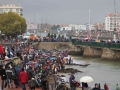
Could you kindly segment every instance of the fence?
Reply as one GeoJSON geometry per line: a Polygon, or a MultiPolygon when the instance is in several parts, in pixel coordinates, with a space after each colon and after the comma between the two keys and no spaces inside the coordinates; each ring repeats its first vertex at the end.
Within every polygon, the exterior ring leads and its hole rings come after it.
{"type": "Polygon", "coordinates": [[[106,48],[110,48],[113,49],[111,48],[120,49],[120,44],[118,43],[106,43],[102,42],[104,43],[100,42],[84,42],[76,41],[71,43],[73,43],[73,45],[79,46],[77,45],[82,46],[88,46],[93,47],[106,48]]]}

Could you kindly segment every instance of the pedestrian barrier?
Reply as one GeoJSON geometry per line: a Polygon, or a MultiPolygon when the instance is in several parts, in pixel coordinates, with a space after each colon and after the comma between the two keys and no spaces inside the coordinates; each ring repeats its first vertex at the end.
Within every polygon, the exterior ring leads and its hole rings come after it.
{"type": "Polygon", "coordinates": [[[80,46],[88,46],[92,47],[105,48],[116,49],[120,49],[120,44],[118,43],[111,43],[97,42],[84,42],[76,41],[71,43],[73,43],[73,45],[80,46]]]}

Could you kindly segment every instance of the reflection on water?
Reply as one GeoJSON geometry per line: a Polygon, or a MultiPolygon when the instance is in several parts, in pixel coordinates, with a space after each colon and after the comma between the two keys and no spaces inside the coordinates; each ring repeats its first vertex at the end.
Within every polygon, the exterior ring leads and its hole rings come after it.
{"type": "Polygon", "coordinates": [[[79,56],[72,56],[72,57],[74,61],[74,63],[81,64],[89,64],[91,65],[87,67],[73,66],[66,66],[66,68],[73,68],[83,71],[83,73],[79,73],[75,74],[76,80],[80,81],[78,80],[83,76],[91,76],[94,80],[93,82],[89,83],[88,84],[93,87],[94,87],[94,84],[97,83],[101,83],[101,87],[104,88],[104,83],[107,83],[109,88],[112,90],[114,90],[116,85],[116,84],[120,85],[120,61],[110,61],[106,60],[106,61],[99,58],[83,58],[79,56]]]}

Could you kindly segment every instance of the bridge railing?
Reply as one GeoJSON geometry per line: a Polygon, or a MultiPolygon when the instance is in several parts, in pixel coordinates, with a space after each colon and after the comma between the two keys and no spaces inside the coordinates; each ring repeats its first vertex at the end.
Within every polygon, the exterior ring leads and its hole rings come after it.
{"type": "Polygon", "coordinates": [[[96,47],[103,48],[113,48],[120,49],[120,44],[116,43],[109,43],[95,42],[86,42],[76,41],[71,43],[73,43],[73,45],[86,46],[96,47]]]}

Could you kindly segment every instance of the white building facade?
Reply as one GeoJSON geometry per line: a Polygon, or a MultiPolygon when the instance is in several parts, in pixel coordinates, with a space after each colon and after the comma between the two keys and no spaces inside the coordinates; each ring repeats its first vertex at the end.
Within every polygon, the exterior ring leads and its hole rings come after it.
{"type": "Polygon", "coordinates": [[[93,25],[82,24],[84,25],[81,24],[81,25],[70,24],[69,26],[61,27],[57,29],[61,31],[66,30],[64,31],[73,30],[82,31],[91,30],[95,30],[95,26],[93,25]]]}
{"type": "Polygon", "coordinates": [[[107,17],[105,17],[105,30],[112,31],[114,31],[116,29],[118,32],[120,20],[120,14],[116,14],[112,13],[110,15],[109,13],[107,17]]]}
{"type": "Polygon", "coordinates": [[[20,15],[21,17],[23,15],[22,12],[23,11],[21,6],[19,4],[18,6],[10,4],[11,5],[4,5],[0,6],[0,13],[4,13],[4,12],[6,13],[10,12],[14,12],[20,15]]]}

